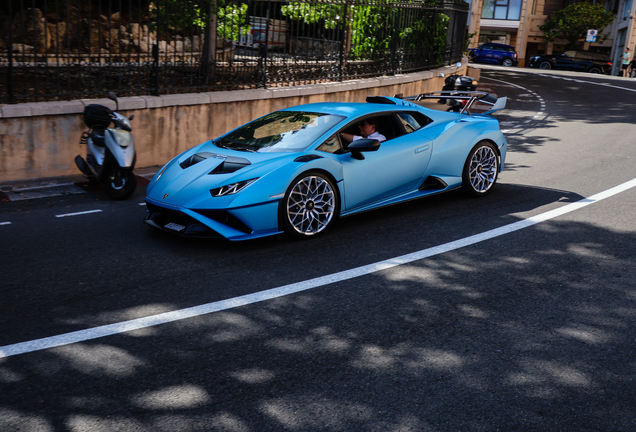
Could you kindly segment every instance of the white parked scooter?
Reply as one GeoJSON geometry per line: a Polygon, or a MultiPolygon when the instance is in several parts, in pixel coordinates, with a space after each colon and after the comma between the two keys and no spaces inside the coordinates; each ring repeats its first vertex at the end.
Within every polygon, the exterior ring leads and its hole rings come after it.
{"type": "MultiPolygon", "coordinates": [[[[133,172],[136,161],[136,155],[130,122],[134,117],[127,118],[103,105],[91,104],[84,108],[84,122],[89,129],[82,134],[80,144],[86,144],[87,148],[86,160],[79,155],[75,157],[75,162],[79,169],[88,178],[91,183],[104,183],[106,192],[111,198],[120,200],[130,197],[136,189],[136,178],[133,172]],[[115,128],[108,128],[112,122],[115,128]]],[[[107,97],[116,102],[116,110],[118,110],[118,102],[114,93],[110,91],[107,97]]]]}

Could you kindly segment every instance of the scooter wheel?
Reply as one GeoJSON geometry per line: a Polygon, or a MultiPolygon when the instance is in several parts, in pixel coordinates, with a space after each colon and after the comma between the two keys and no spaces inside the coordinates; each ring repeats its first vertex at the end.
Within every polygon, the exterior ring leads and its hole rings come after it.
{"type": "Polygon", "coordinates": [[[132,171],[116,171],[106,178],[105,191],[112,198],[118,200],[126,199],[134,193],[137,184],[136,177],[132,171]]]}

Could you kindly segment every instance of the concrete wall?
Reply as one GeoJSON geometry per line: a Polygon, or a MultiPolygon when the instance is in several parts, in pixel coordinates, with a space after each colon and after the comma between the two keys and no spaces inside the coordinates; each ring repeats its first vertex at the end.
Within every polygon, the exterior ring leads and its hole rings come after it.
{"type": "MultiPolygon", "coordinates": [[[[179,153],[274,110],[305,103],[329,101],[362,102],[370,95],[412,95],[441,90],[443,86],[443,74],[466,74],[467,68],[465,59],[460,67],[453,66],[408,75],[285,88],[201,93],[152,97],[129,97],[119,99],[119,112],[126,116],[135,115],[132,125],[137,153],[137,167],[162,165],[179,153]]],[[[98,103],[114,109],[115,103],[107,99],[87,100],[20,104],[0,106],[0,182],[80,174],[73,160],[77,154],[85,156],[86,149],[78,143],[85,128],[82,115],[85,104],[98,103]]]]}

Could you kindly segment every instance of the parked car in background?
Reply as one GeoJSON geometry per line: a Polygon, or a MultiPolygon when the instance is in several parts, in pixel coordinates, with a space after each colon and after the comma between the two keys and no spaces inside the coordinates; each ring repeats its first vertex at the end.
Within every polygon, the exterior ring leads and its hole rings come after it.
{"type": "Polygon", "coordinates": [[[610,74],[612,67],[609,55],[604,53],[576,50],[570,50],[559,54],[553,55],[546,55],[534,56],[530,58],[528,66],[541,69],[547,70],[551,69],[576,71],[600,74],[610,74]]]}
{"type": "Polygon", "coordinates": [[[497,64],[505,66],[516,66],[518,63],[518,55],[516,52],[514,47],[508,45],[493,43],[485,43],[477,48],[469,49],[469,55],[468,53],[469,60],[478,63],[484,63],[497,64]]]}

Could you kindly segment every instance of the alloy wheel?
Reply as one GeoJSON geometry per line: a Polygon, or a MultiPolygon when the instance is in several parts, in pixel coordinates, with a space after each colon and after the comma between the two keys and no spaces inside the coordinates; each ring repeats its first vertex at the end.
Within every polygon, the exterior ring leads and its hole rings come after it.
{"type": "Polygon", "coordinates": [[[298,234],[302,236],[310,236],[315,235],[325,230],[330,224],[334,218],[336,207],[336,195],[331,182],[319,175],[312,175],[303,177],[295,182],[287,195],[286,204],[286,218],[289,226],[298,234]]]}
{"type": "Polygon", "coordinates": [[[479,197],[483,196],[490,192],[497,180],[499,169],[499,158],[494,144],[488,141],[483,141],[474,146],[469,154],[465,163],[462,178],[462,188],[469,196],[479,197]]]}

